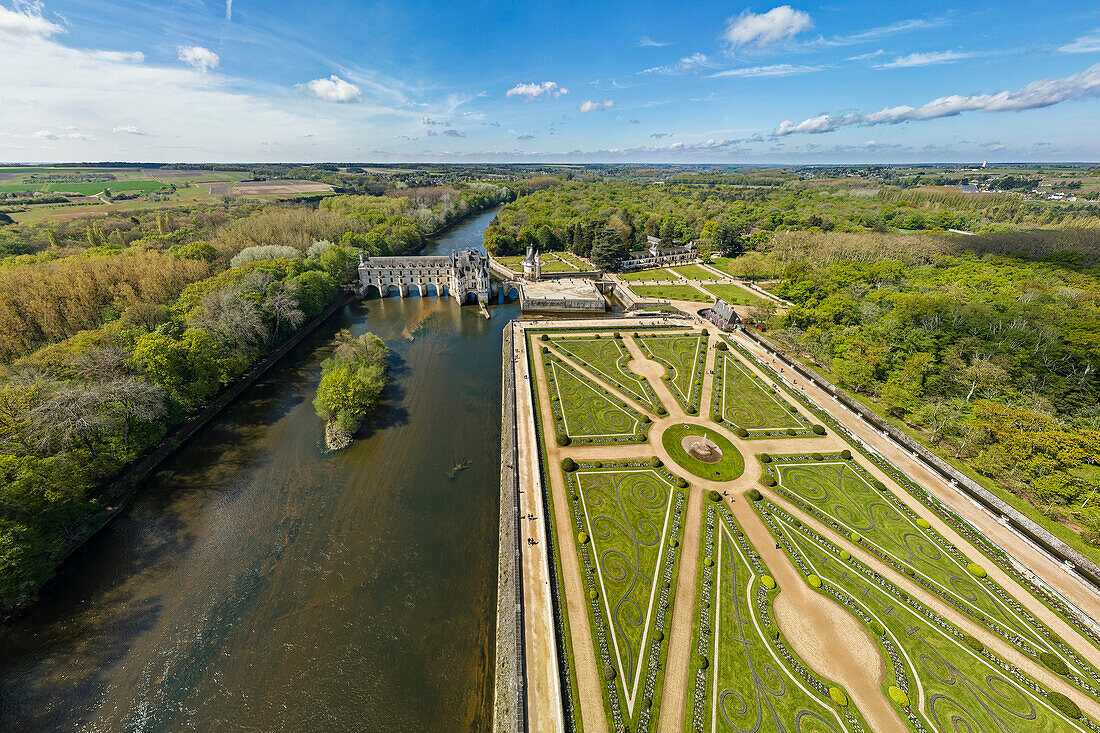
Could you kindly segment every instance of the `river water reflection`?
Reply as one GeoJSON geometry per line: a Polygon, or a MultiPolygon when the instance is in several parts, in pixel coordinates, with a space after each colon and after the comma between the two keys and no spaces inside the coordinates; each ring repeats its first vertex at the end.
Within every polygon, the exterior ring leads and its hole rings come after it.
{"type": "MultiPolygon", "coordinates": [[[[127,510],[74,557],[28,617],[0,632],[0,730],[277,730],[454,731],[485,730],[491,726],[496,577],[500,410],[500,352],[503,326],[519,312],[516,305],[495,306],[490,321],[446,298],[408,298],[358,302],[334,316],[154,475],[127,510]],[[394,378],[378,416],[351,448],[331,456],[323,451],[322,426],[310,403],[334,334],[341,328],[378,333],[393,351],[394,378]],[[466,458],[473,464],[450,479],[452,465],[466,458]]],[[[493,211],[458,226],[429,249],[430,254],[479,244],[493,211]]]]}

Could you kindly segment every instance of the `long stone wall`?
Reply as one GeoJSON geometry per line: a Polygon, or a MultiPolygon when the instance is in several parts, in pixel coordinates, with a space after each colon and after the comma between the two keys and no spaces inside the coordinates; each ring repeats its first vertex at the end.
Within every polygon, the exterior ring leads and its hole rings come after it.
{"type": "Polygon", "coordinates": [[[519,472],[518,459],[515,374],[512,362],[514,351],[513,328],[505,328],[502,355],[502,414],[497,613],[493,729],[495,733],[521,733],[526,730],[526,717],[524,683],[523,593],[521,560],[519,502],[519,472]]]}

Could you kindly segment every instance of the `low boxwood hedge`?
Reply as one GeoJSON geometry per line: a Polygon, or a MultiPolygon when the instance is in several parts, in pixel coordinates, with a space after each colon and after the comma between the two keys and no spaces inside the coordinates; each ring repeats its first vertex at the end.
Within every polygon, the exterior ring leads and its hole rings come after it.
{"type": "Polygon", "coordinates": [[[1082,712],[1077,704],[1070,698],[1056,691],[1050,691],[1048,699],[1054,707],[1067,716],[1071,718],[1082,718],[1082,712]]]}

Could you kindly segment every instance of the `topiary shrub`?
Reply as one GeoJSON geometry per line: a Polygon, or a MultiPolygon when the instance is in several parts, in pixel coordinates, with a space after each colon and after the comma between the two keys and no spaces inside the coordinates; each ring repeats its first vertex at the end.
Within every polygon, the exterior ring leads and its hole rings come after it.
{"type": "Polygon", "coordinates": [[[747,429],[743,427],[739,427],[736,431],[736,435],[741,438],[746,438],[750,435],[747,429]]]}
{"type": "Polygon", "coordinates": [[[776,588],[776,582],[771,576],[767,575],[761,575],[761,584],[770,590],[776,588]]]}
{"type": "Polygon", "coordinates": [[[763,496],[761,492],[756,488],[752,488],[746,492],[747,496],[752,500],[757,502],[762,500],[763,496]]]}
{"type": "Polygon", "coordinates": [[[982,652],[985,648],[982,642],[969,634],[964,634],[962,641],[965,646],[976,652],[982,652]]]}
{"type": "Polygon", "coordinates": [[[550,341],[549,340],[549,335],[544,333],[540,336],[540,340],[544,342],[550,341]]]}
{"type": "Polygon", "coordinates": [[[648,460],[651,467],[661,467],[663,464],[660,458],[655,456],[648,460]]]}
{"type": "Polygon", "coordinates": [[[842,561],[847,561],[851,558],[851,554],[847,551],[846,550],[842,550],[839,555],[842,561]]]}
{"type": "Polygon", "coordinates": [[[822,583],[821,579],[815,574],[811,574],[807,576],[807,582],[809,586],[816,589],[821,587],[822,583]]]}
{"type": "Polygon", "coordinates": [[[622,339],[622,337],[621,333],[617,331],[613,333],[613,338],[616,339],[622,339]]]}
{"type": "Polygon", "coordinates": [[[599,333],[595,333],[597,334],[594,334],[593,338],[598,340],[599,338],[600,340],[601,336],[599,333]]]}
{"type": "Polygon", "coordinates": [[[770,455],[766,453],[762,453],[764,454],[760,454],[759,459],[762,463],[766,464],[771,463],[772,459],[770,455]]]}
{"type": "Polygon", "coordinates": [[[588,544],[589,538],[587,534],[583,532],[579,533],[577,538],[579,543],[582,545],[588,544]]]}
{"type": "Polygon", "coordinates": [[[786,431],[786,435],[793,437],[797,435],[797,431],[793,428],[788,428],[786,431]]]}
{"type": "Polygon", "coordinates": [[[709,667],[709,658],[705,655],[699,655],[698,661],[699,665],[699,668],[704,670],[709,667]]]}
{"type": "Polygon", "coordinates": [[[714,490],[708,490],[707,495],[710,500],[714,502],[718,502],[722,500],[722,495],[718,491],[714,490]]]}
{"type": "Polygon", "coordinates": [[[691,406],[686,409],[687,414],[694,415],[698,414],[698,410],[695,406],[691,406]]]}
{"type": "Polygon", "coordinates": [[[852,455],[851,450],[845,449],[841,451],[840,455],[843,460],[852,460],[852,455]]]}
{"type": "Polygon", "coordinates": [[[616,675],[616,670],[609,665],[604,667],[604,676],[606,680],[610,681],[615,679],[616,675]]]}
{"type": "Polygon", "coordinates": [[[704,560],[704,565],[707,567],[712,567],[714,563],[712,558],[708,557],[707,556],[704,560]]]}
{"type": "Polygon", "coordinates": [[[919,528],[927,529],[931,527],[931,523],[922,517],[915,519],[915,523],[919,528]]]}
{"type": "Polygon", "coordinates": [[[670,546],[674,548],[678,547],[679,543],[677,539],[672,539],[670,542],[670,546]]]}
{"type": "Polygon", "coordinates": [[[823,457],[821,453],[815,452],[811,454],[811,459],[815,461],[822,461],[823,457]]]}
{"type": "Polygon", "coordinates": [[[903,569],[904,573],[910,576],[914,576],[915,575],[915,571],[912,567],[906,566],[904,566],[903,569]]]}
{"type": "Polygon", "coordinates": [[[597,461],[592,464],[596,468],[601,468],[603,467],[603,463],[601,461],[597,461]]]}
{"type": "Polygon", "coordinates": [[[558,433],[556,441],[558,446],[563,447],[568,446],[571,442],[569,437],[563,433],[558,433]]]}
{"type": "Polygon", "coordinates": [[[826,429],[823,425],[815,424],[812,429],[814,434],[819,435],[826,435],[826,429]]]}
{"type": "Polygon", "coordinates": [[[566,472],[572,472],[577,469],[577,465],[572,458],[566,457],[561,462],[561,468],[566,472]]]}
{"type": "Polygon", "coordinates": [[[829,696],[832,701],[839,706],[846,707],[848,704],[848,696],[839,688],[834,686],[830,686],[829,691],[829,696]]]}
{"type": "Polygon", "coordinates": [[[859,534],[853,532],[849,534],[849,538],[852,542],[857,543],[861,542],[862,538],[859,534]]]}
{"type": "Polygon", "coordinates": [[[588,594],[589,598],[592,600],[596,600],[599,596],[599,595],[598,591],[594,590],[590,590],[588,594]]]}
{"type": "Polygon", "coordinates": [[[715,344],[715,349],[718,351],[725,351],[729,349],[727,345],[724,341],[720,340],[715,344]]]}
{"type": "Polygon", "coordinates": [[[1039,658],[1042,663],[1052,671],[1060,675],[1068,675],[1070,671],[1067,665],[1061,658],[1050,652],[1045,651],[1039,653],[1039,658]]]}
{"type": "Polygon", "coordinates": [[[895,686],[888,686],[888,695],[895,703],[903,707],[909,707],[910,703],[908,695],[901,689],[895,686]]]}
{"type": "Polygon", "coordinates": [[[688,484],[687,480],[682,477],[677,477],[675,483],[680,488],[687,488],[688,484]]]}
{"type": "Polygon", "coordinates": [[[652,422],[651,418],[647,415],[643,415],[641,420],[642,424],[649,424],[652,422]]]}
{"type": "Polygon", "coordinates": [[[660,405],[658,405],[655,409],[656,414],[661,415],[666,415],[667,413],[667,409],[660,405]]]}
{"type": "Polygon", "coordinates": [[[722,415],[720,411],[714,411],[712,414],[712,420],[719,423],[723,421],[722,415]]]}
{"type": "Polygon", "coordinates": [[[642,700],[644,709],[649,710],[652,706],[652,698],[647,697],[642,700]]]}
{"type": "Polygon", "coordinates": [[[760,480],[761,484],[767,487],[773,487],[777,485],[777,482],[775,478],[769,475],[764,475],[760,480]]]}
{"type": "Polygon", "coordinates": [[[664,636],[662,630],[658,629],[654,632],[654,639],[659,642],[663,640],[664,636]]]}
{"type": "Polygon", "coordinates": [[[876,620],[872,620],[870,623],[870,627],[873,633],[880,636],[884,634],[885,630],[881,623],[876,620]]]}
{"type": "Polygon", "coordinates": [[[876,489],[880,491],[885,491],[887,486],[881,481],[874,479],[873,484],[876,489]]]}
{"type": "Polygon", "coordinates": [[[973,575],[978,578],[984,578],[988,575],[984,568],[976,563],[969,563],[967,566],[967,570],[973,575]]]}
{"type": "Polygon", "coordinates": [[[1082,718],[1082,712],[1077,704],[1070,698],[1056,691],[1050,691],[1048,699],[1055,708],[1070,718],[1082,718]]]}

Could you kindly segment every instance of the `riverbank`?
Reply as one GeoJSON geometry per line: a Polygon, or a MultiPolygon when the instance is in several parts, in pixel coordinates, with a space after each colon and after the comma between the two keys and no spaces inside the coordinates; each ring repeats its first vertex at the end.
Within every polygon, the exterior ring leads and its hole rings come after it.
{"type": "MultiPolygon", "coordinates": [[[[257,362],[239,378],[225,388],[196,413],[186,418],[174,428],[155,446],[121,472],[92,492],[95,497],[112,497],[112,504],[90,519],[91,529],[83,536],[69,545],[61,556],[58,572],[69,559],[108,525],[132,500],[143,482],[190,439],[220,413],[338,310],[343,308],[357,298],[353,292],[343,292],[323,312],[304,324],[272,352],[257,362]]],[[[23,601],[1,611],[0,625],[9,623],[29,611],[37,601],[37,592],[23,601]]]]}

